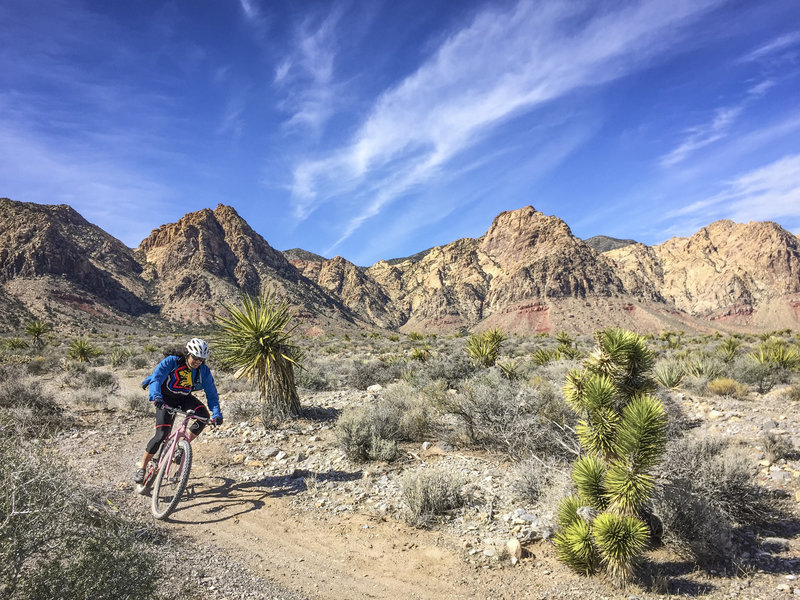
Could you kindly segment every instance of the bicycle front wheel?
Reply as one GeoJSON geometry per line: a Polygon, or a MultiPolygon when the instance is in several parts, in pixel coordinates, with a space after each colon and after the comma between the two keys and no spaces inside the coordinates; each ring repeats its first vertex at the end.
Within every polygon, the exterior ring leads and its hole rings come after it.
{"type": "Polygon", "coordinates": [[[188,482],[192,459],[192,450],[188,440],[182,439],[178,443],[178,448],[183,450],[183,456],[179,464],[174,464],[168,460],[163,460],[153,486],[151,512],[156,519],[165,519],[174,511],[188,482]]]}

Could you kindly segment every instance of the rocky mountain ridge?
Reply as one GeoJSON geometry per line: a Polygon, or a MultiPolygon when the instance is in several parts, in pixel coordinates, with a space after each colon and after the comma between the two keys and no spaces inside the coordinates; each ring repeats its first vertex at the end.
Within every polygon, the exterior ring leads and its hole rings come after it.
{"type": "Polygon", "coordinates": [[[6,325],[28,317],[78,319],[82,316],[121,321],[144,316],[193,323],[210,323],[225,303],[236,303],[243,291],[253,295],[270,288],[296,306],[306,331],[352,326],[425,331],[478,330],[494,326],[525,333],[558,331],[590,332],[612,324],[648,332],[671,328],[697,330],[796,327],[800,322],[800,240],[776,224],[715,222],[688,238],[674,238],[654,247],[626,241],[603,253],[576,237],[562,220],[527,207],[498,214],[484,236],[459,240],[406,257],[361,268],[341,257],[327,259],[298,248],[281,254],[256,232],[229,205],[192,212],[175,222],[157,227],[134,251],[92,224],[68,206],[47,206],[0,199],[0,308],[15,316],[6,325]]]}

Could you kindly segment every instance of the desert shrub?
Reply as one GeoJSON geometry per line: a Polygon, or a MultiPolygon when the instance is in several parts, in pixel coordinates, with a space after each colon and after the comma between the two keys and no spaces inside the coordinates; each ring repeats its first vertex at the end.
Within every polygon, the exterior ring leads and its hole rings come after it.
{"type": "Polygon", "coordinates": [[[658,362],[655,366],[653,372],[653,376],[658,383],[665,388],[670,389],[674,389],[678,387],[682,381],[685,375],[684,367],[679,361],[667,359],[658,362]]]}
{"type": "Polygon", "coordinates": [[[91,389],[101,390],[108,394],[114,394],[119,390],[120,386],[118,378],[111,372],[99,370],[91,370],[86,373],[84,378],[86,386],[91,389]]]}
{"type": "Polygon", "coordinates": [[[365,390],[370,386],[376,384],[385,384],[399,377],[403,369],[394,363],[388,364],[379,360],[357,361],[351,366],[347,374],[346,379],[347,385],[355,389],[365,390]]]}
{"type": "Polygon", "coordinates": [[[150,414],[152,405],[144,394],[126,394],[121,399],[121,404],[124,409],[130,413],[143,416],[150,414]]]}
{"type": "Polygon", "coordinates": [[[157,568],[160,559],[153,547],[141,540],[141,530],[112,513],[107,504],[82,487],[78,478],[53,456],[46,454],[4,429],[0,433],[0,514],[4,517],[0,524],[0,596],[11,599],[78,598],[107,598],[146,599],[155,597],[160,577],[157,568]]]}
{"type": "Polygon", "coordinates": [[[710,394],[718,396],[724,396],[738,398],[740,399],[745,397],[748,390],[746,386],[730,378],[718,378],[711,381],[707,384],[707,389],[710,394]]]}
{"type": "Polygon", "coordinates": [[[524,459],[530,452],[542,456],[565,457],[577,452],[576,442],[565,426],[573,424],[573,417],[561,398],[552,396],[522,382],[508,380],[499,369],[491,369],[477,374],[463,384],[458,394],[445,396],[441,408],[445,412],[455,415],[463,428],[463,433],[468,443],[490,450],[503,452],[515,459],[524,459]]]}
{"type": "Polygon", "coordinates": [[[61,405],[57,403],[51,395],[43,390],[37,381],[20,375],[15,370],[6,368],[0,372],[0,426],[10,427],[22,434],[34,437],[39,437],[51,434],[60,429],[71,426],[73,420],[66,415],[61,405]]]}
{"type": "Polygon", "coordinates": [[[429,382],[439,380],[445,381],[448,387],[456,387],[460,381],[474,374],[476,367],[469,357],[460,353],[454,354],[440,353],[428,360],[422,365],[415,365],[414,372],[416,380],[420,386],[427,385],[429,382]]]}
{"type": "Polygon", "coordinates": [[[707,498],[681,482],[676,483],[665,483],[657,486],[652,499],[652,509],[661,527],[660,539],[680,556],[690,559],[704,567],[714,567],[725,564],[731,559],[733,552],[733,529],[726,515],[707,498]]]}
{"type": "Polygon", "coordinates": [[[390,437],[392,433],[392,424],[384,422],[386,415],[385,411],[374,410],[369,407],[347,408],[339,417],[336,424],[336,436],[338,445],[351,460],[358,462],[377,460],[389,462],[395,459],[399,454],[396,441],[390,437]]]}
{"type": "Polygon", "coordinates": [[[800,383],[796,383],[787,389],[787,398],[789,401],[796,402],[800,401],[800,383]]]}
{"type": "Polygon", "coordinates": [[[781,367],[777,364],[769,361],[760,361],[752,355],[741,357],[734,362],[734,371],[736,379],[746,384],[753,386],[756,391],[760,394],[765,394],[771,390],[776,384],[780,383],[787,382],[789,378],[789,372],[781,367]]]}
{"type": "Polygon", "coordinates": [[[768,432],[761,436],[760,442],[764,449],[767,458],[771,463],[783,459],[791,458],[794,453],[794,447],[789,437],[768,432]]]}
{"type": "Polygon", "coordinates": [[[41,356],[34,357],[27,363],[26,368],[27,372],[31,375],[41,375],[49,372],[52,368],[52,359],[47,359],[41,356]]]}
{"type": "Polygon", "coordinates": [[[233,422],[241,422],[250,421],[260,416],[262,405],[257,399],[251,395],[238,395],[227,400],[225,410],[226,420],[233,422]]]}
{"type": "Polygon", "coordinates": [[[412,331],[408,333],[408,338],[411,340],[416,341],[420,341],[424,339],[424,335],[420,333],[415,331],[412,331]]]}
{"type": "Polygon", "coordinates": [[[128,359],[128,363],[131,368],[135,370],[138,369],[142,369],[151,366],[155,367],[155,362],[154,362],[143,356],[133,356],[128,359]]]}
{"type": "Polygon", "coordinates": [[[513,491],[526,501],[535,504],[545,504],[544,499],[551,495],[554,500],[548,508],[555,509],[559,500],[570,493],[572,486],[568,463],[558,459],[549,458],[544,460],[536,459],[529,459],[522,461],[515,467],[511,484],[513,491]]]}
{"type": "Polygon", "coordinates": [[[469,496],[465,482],[459,475],[450,472],[443,468],[423,468],[406,473],[401,480],[401,498],[408,510],[406,517],[407,521],[414,526],[423,527],[428,526],[439,516],[462,507],[468,502],[469,496]]]}
{"type": "Polygon", "coordinates": [[[734,526],[760,523],[770,518],[774,507],[753,480],[753,468],[749,461],[749,455],[744,448],[733,446],[724,438],[708,438],[700,440],[681,439],[670,442],[660,483],[657,487],[652,503],[653,513],[662,525],[662,540],[681,555],[692,559],[702,566],[710,567],[728,564],[736,552],[734,526]]]}
{"type": "Polygon", "coordinates": [[[771,510],[762,491],[753,480],[755,470],[748,452],[742,447],[733,445],[725,438],[714,437],[699,439],[681,439],[670,442],[662,468],[662,480],[682,485],[699,497],[703,498],[719,510],[732,522],[738,524],[748,524],[761,522],[769,517],[771,510]]]}
{"type": "Polygon", "coordinates": [[[295,375],[296,384],[300,387],[311,390],[323,390],[330,389],[330,383],[324,371],[317,366],[312,360],[306,360],[302,367],[296,370],[295,375]]]}

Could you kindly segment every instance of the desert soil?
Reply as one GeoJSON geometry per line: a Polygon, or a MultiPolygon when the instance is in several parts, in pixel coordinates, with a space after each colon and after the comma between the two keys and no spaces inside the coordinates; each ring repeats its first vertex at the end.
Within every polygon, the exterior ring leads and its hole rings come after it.
{"type": "MultiPolygon", "coordinates": [[[[800,519],[793,518],[778,530],[755,532],[747,568],[735,576],[703,572],[663,548],[651,550],[647,557],[656,581],[619,591],[598,579],[577,576],[557,562],[551,541],[540,539],[532,509],[510,492],[510,466],[495,456],[467,452],[444,445],[405,447],[405,458],[395,464],[352,464],[334,444],[334,417],[344,406],[370,401],[366,391],[302,392],[301,400],[313,418],[300,419],[277,430],[266,430],[257,423],[227,423],[217,430],[204,432],[193,445],[194,460],[188,492],[173,516],[155,526],[166,534],[165,558],[178,563],[178,553],[191,556],[175,569],[175,584],[197,590],[197,597],[218,598],[319,599],[375,598],[397,600],[436,598],[504,599],[519,598],[658,598],[684,596],[714,599],[800,597],[800,519]],[[403,520],[398,484],[403,470],[435,464],[459,471],[471,482],[482,501],[426,530],[409,527],[403,520]],[[523,539],[523,557],[515,566],[503,549],[507,539],[523,539]],[[763,542],[768,537],[781,539],[779,544],[763,542]]],[[[79,426],[60,435],[53,443],[92,487],[108,498],[109,505],[134,519],[150,520],[149,499],[135,494],[131,477],[153,428],[152,415],[133,416],[121,409],[100,409],[78,408],[79,426]]],[[[753,442],[754,460],[761,460],[758,482],[789,495],[796,514],[800,493],[798,460],[768,466],[754,444],[760,433],[770,430],[797,440],[800,429],[800,405],[778,401],[774,394],[744,400],[683,398],[684,409],[703,423],[696,433],[712,432],[753,442]]],[[[123,391],[136,389],[132,377],[123,391]]]]}

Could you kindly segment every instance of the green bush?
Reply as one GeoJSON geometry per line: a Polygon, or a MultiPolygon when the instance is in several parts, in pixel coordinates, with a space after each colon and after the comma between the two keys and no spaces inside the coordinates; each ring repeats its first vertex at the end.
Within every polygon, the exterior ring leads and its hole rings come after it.
{"type": "Polygon", "coordinates": [[[740,399],[746,397],[748,387],[730,378],[718,378],[709,382],[707,385],[708,392],[713,395],[731,397],[740,399]]]}
{"type": "Polygon", "coordinates": [[[108,394],[114,394],[119,391],[120,386],[118,378],[112,373],[107,371],[91,370],[86,373],[85,378],[85,383],[88,388],[101,390],[108,394]]]}
{"type": "Polygon", "coordinates": [[[482,371],[463,383],[458,394],[445,396],[441,399],[440,409],[458,418],[466,442],[488,450],[504,452],[516,460],[526,459],[531,452],[540,456],[570,457],[577,452],[577,445],[568,427],[574,423],[574,419],[562,398],[548,393],[541,388],[533,387],[522,382],[507,379],[498,368],[482,371]]]}
{"type": "Polygon", "coordinates": [[[153,547],[142,541],[140,530],[113,513],[108,504],[91,494],[78,483],[79,479],[54,457],[30,446],[6,428],[0,431],[0,515],[4,516],[0,524],[0,597],[12,599],[35,599],[124,598],[132,600],[155,598],[160,581],[159,556],[153,547]]]}
{"type": "Polygon", "coordinates": [[[793,444],[788,436],[778,435],[768,432],[762,435],[760,442],[764,449],[767,459],[771,462],[775,462],[779,460],[791,458],[795,452],[793,444]]]}
{"type": "Polygon", "coordinates": [[[391,462],[397,458],[399,454],[396,441],[390,437],[395,435],[393,418],[389,417],[392,422],[386,423],[387,414],[383,411],[375,410],[368,407],[346,409],[339,417],[336,424],[336,436],[338,445],[350,459],[356,462],[377,461],[391,462]]]}
{"type": "Polygon", "coordinates": [[[777,383],[786,383],[789,379],[789,372],[775,363],[768,361],[759,360],[757,355],[753,354],[737,359],[734,364],[734,371],[736,379],[746,384],[753,386],[755,390],[760,394],[767,394],[777,383]]]}
{"type": "Polygon", "coordinates": [[[428,526],[439,516],[462,507],[469,501],[469,494],[466,489],[465,481],[461,477],[442,468],[422,468],[416,471],[406,473],[401,480],[401,497],[408,510],[406,518],[409,523],[415,526],[422,527],[428,526]]]}

